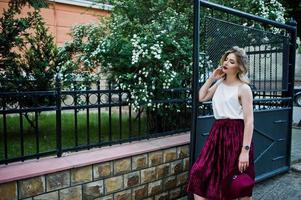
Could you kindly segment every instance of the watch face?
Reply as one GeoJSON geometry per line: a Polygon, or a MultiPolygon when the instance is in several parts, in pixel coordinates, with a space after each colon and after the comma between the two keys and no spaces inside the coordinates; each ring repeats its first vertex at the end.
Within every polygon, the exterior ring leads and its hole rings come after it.
{"type": "Polygon", "coordinates": [[[247,150],[248,150],[251,148],[247,145],[243,147],[247,150]]]}

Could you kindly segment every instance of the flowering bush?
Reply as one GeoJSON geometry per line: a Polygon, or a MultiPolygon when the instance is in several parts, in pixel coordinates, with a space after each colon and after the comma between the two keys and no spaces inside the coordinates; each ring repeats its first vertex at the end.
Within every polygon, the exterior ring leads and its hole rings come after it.
{"type": "Polygon", "coordinates": [[[71,89],[87,89],[91,86],[89,82],[99,80],[100,78],[100,63],[93,59],[92,58],[94,57],[93,53],[97,47],[102,41],[106,34],[106,23],[103,19],[100,24],[81,24],[77,25],[72,28],[71,33],[72,40],[66,43],[61,47],[59,47],[58,58],[58,63],[57,70],[65,86],[71,89]],[[74,84],[75,82],[79,82],[83,83],[87,82],[88,84],[74,84]]]}
{"type": "Polygon", "coordinates": [[[92,54],[97,62],[102,62],[102,69],[109,75],[109,79],[115,82],[117,87],[130,92],[133,101],[131,103],[136,110],[143,106],[155,108],[154,100],[160,98],[160,94],[159,90],[180,87],[190,87],[191,82],[192,42],[192,24],[191,20],[192,12],[192,4],[189,2],[167,1],[138,1],[130,0],[116,3],[111,17],[110,28],[111,32],[103,41],[92,54]]]}
{"type": "Polygon", "coordinates": [[[214,2],[223,5],[249,13],[273,20],[283,23],[285,23],[285,16],[284,18],[285,13],[285,9],[283,5],[278,1],[280,0],[238,0],[234,1],[218,0],[211,0],[214,2]]]}
{"type": "Polygon", "coordinates": [[[257,15],[283,23],[285,23],[285,19],[284,17],[285,13],[285,9],[282,5],[278,0],[270,0],[266,1],[262,0],[253,0],[252,3],[255,7],[256,6],[257,11],[254,12],[255,15],[257,15]]]}

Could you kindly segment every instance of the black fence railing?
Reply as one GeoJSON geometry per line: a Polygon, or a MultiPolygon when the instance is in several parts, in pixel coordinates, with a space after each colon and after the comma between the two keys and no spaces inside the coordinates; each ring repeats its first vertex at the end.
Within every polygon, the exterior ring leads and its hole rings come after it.
{"type": "Polygon", "coordinates": [[[160,91],[161,96],[152,103],[156,105],[152,109],[142,105],[140,109],[134,110],[131,105],[131,97],[129,92],[116,89],[112,83],[99,81],[93,84],[86,90],[66,90],[61,82],[57,80],[54,91],[36,91],[0,92],[0,164],[26,160],[51,155],[61,156],[64,152],[75,151],[137,140],[189,131],[191,124],[191,90],[188,88],[177,88],[160,91]]]}

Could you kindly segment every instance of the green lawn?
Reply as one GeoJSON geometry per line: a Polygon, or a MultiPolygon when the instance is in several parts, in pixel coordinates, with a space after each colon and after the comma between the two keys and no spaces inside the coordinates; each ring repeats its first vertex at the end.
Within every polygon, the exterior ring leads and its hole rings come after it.
{"type": "MultiPolygon", "coordinates": [[[[39,151],[43,152],[57,149],[56,148],[56,118],[55,113],[41,113],[38,120],[39,128],[39,151]]],[[[21,156],[20,118],[19,115],[7,115],[8,143],[8,158],[12,158],[21,156]]],[[[62,147],[67,148],[75,147],[75,126],[74,113],[62,113],[62,147]]],[[[30,155],[36,153],[37,150],[36,145],[35,129],[31,127],[27,120],[23,116],[23,125],[24,129],[23,133],[24,137],[24,155],[30,155]]],[[[87,120],[86,113],[77,113],[78,126],[77,124],[78,141],[78,145],[83,145],[87,144],[87,120]]],[[[98,114],[94,112],[89,112],[89,124],[90,144],[95,144],[99,142],[98,118],[98,114]]],[[[109,142],[109,114],[103,112],[101,115],[101,142],[109,142]]],[[[112,113],[112,141],[120,140],[120,135],[119,114],[112,113]]],[[[125,139],[129,137],[129,118],[127,114],[122,114],[122,128],[121,139],[125,139]]],[[[3,118],[1,115],[0,120],[0,160],[4,159],[4,148],[3,125],[3,118]]],[[[138,130],[138,120],[132,119],[132,129],[131,136],[135,136],[139,135],[138,130]]],[[[145,134],[146,128],[145,118],[141,118],[141,135],[145,134]]],[[[33,114],[30,118],[34,118],[33,114]]]]}

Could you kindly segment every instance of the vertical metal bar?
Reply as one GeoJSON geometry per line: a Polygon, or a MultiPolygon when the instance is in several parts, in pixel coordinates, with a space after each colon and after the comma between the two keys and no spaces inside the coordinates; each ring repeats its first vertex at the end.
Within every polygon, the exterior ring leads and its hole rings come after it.
{"type": "Polygon", "coordinates": [[[77,107],[77,103],[78,99],[77,96],[78,92],[77,90],[77,86],[76,82],[73,83],[74,87],[74,91],[73,96],[75,109],[74,107],[74,134],[75,142],[74,140],[75,146],[76,148],[78,145],[78,118],[77,114],[78,112],[77,107]]]}
{"type": "MultiPolygon", "coordinates": [[[[269,61],[270,65],[270,76],[269,80],[270,78],[269,82],[270,86],[270,90],[272,90],[272,64],[273,58],[272,60],[273,56],[272,52],[270,52],[270,57],[269,61]]],[[[270,94],[272,94],[271,91],[270,94]]]]}
{"type": "Polygon", "coordinates": [[[278,65],[278,50],[276,46],[275,62],[275,87],[277,91],[278,89],[278,75],[277,71],[278,65]]]}
{"type": "Polygon", "coordinates": [[[78,99],[77,97],[78,93],[77,88],[75,88],[74,99],[74,107],[75,105],[74,114],[74,130],[75,144],[76,148],[78,145],[78,116],[77,103],[78,99]]]}
{"type": "MultiPolygon", "coordinates": [[[[259,83],[258,86],[259,84],[259,89],[263,89],[261,87],[261,53],[259,53],[259,63],[258,67],[259,65],[259,73],[258,71],[259,75],[258,73],[259,77],[258,79],[259,83]]],[[[259,46],[259,52],[261,51],[261,46],[259,46]]]]}
{"type": "Polygon", "coordinates": [[[101,109],[100,104],[101,106],[100,95],[100,81],[98,81],[97,84],[97,91],[98,89],[97,94],[98,110],[98,141],[100,144],[101,140],[101,109]]]}
{"type": "MultiPolygon", "coordinates": [[[[175,127],[173,127],[174,130],[178,130],[181,126],[180,124],[180,120],[178,116],[179,115],[176,115],[178,108],[177,110],[177,105],[170,102],[169,103],[169,109],[170,107],[169,111],[171,114],[171,115],[174,119],[175,123],[175,127]],[[175,113],[172,112],[175,111],[175,113]]],[[[177,91],[170,90],[171,94],[171,99],[180,99],[180,93],[181,92],[177,91]]],[[[178,104],[180,105],[180,101],[178,104]]]]}
{"type": "Polygon", "coordinates": [[[296,28],[294,30],[290,30],[290,35],[289,48],[289,54],[288,81],[288,93],[291,98],[289,102],[289,107],[290,107],[289,111],[288,126],[288,133],[287,154],[286,159],[287,157],[288,166],[290,167],[291,163],[291,159],[290,157],[291,153],[291,149],[292,129],[292,121],[293,109],[292,111],[293,105],[293,93],[294,85],[295,65],[296,47],[297,27],[297,23],[295,20],[291,19],[289,23],[289,25],[293,26],[296,28]]]}
{"type": "Polygon", "coordinates": [[[138,121],[138,134],[141,135],[141,108],[139,108],[139,112],[138,121]]]}
{"type": "MultiPolygon", "coordinates": [[[[146,122],[146,133],[148,139],[150,135],[149,120],[149,110],[153,109],[151,108],[146,108],[146,112],[145,110],[146,114],[146,120],[145,118],[146,122]]],[[[156,102],[154,106],[157,107],[157,103],[156,102]]]]}
{"type": "Polygon", "coordinates": [[[60,157],[61,157],[62,153],[62,142],[61,125],[61,87],[60,78],[58,74],[56,77],[56,136],[57,156],[60,157]]]}
{"type": "MultiPolygon", "coordinates": [[[[185,100],[184,105],[184,115],[186,120],[189,116],[188,115],[187,107],[188,105],[186,98],[187,100],[186,94],[185,96],[186,93],[187,92],[184,93],[185,97],[184,95],[185,100]]],[[[186,127],[187,125],[185,120],[185,124],[183,124],[183,127],[186,127]]]]}
{"type": "Polygon", "coordinates": [[[288,96],[290,95],[286,93],[289,93],[288,89],[290,82],[289,84],[289,80],[290,62],[290,44],[289,44],[291,41],[284,40],[283,42],[282,59],[282,90],[284,90],[287,92],[283,92],[282,95],[283,96],[288,96]]]}
{"type": "MultiPolygon", "coordinates": [[[[132,116],[132,107],[130,103],[129,105],[129,132],[128,136],[130,139],[132,132],[132,119],[130,118],[132,118],[131,114],[132,116]]],[[[131,96],[129,92],[129,99],[131,99],[131,96]]]]}
{"type": "Polygon", "coordinates": [[[159,104],[161,103],[161,108],[158,108],[156,105],[156,109],[155,107],[154,112],[152,112],[151,117],[152,123],[153,121],[153,125],[152,129],[153,133],[158,133],[158,117],[154,117],[156,113],[157,114],[159,109],[160,111],[161,109],[162,113],[163,113],[162,109],[163,110],[165,106],[165,104],[160,102],[159,100],[160,103],[159,104]]]}
{"type": "Polygon", "coordinates": [[[4,144],[4,157],[6,161],[8,158],[8,145],[7,130],[7,123],[5,109],[6,111],[6,101],[4,96],[3,99],[3,112],[4,110],[3,119],[3,126],[4,142],[3,140],[4,144]]]}
{"type": "MultiPolygon", "coordinates": [[[[203,44],[204,48],[204,52],[203,57],[205,60],[204,65],[201,67],[204,69],[203,72],[204,73],[202,77],[202,80],[197,80],[200,81],[201,81],[202,84],[205,83],[206,79],[207,76],[208,78],[210,73],[209,71],[207,59],[207,55],[209,58],[209,59],[213,59],[209,57],[210,53],[209,51],[208,53],[208,47],[207,42],[203,42],[205,43],[203,44]],[[204,76],[206,73],[206,77],[204,76]]],[[[206,41],[208,37],[209,39],[208,33],[209,35],[208,26],[209,20],[206,20],[205,16],[205,12],[204,15],[204,25],[203,23],[204,31],[205,34],[204,35],[205,41],[206,41]]],[[[200,76],[199,79],[201,79],[200,76]]],[[[199,84],[199,82],[197,83],[199,84]]]]}
{"type": "MultiPolygon", "coordinates": [[[[89,93],[86,93],[86,107],[87,105],[86,110],[86,119],[87,135],[87,139],[86,137],[87,141],[88,146],[90,143],[90,125],[89,127],[90,123],[89,109],[88,105],[89,107],[89,93]]],[[[89,145],[88,148],[89,150],[89,145]]]]}
{"type": "Polygon", "coordinates": [[[24,161],[24,157],[23,159],[24,155],[24,131],[23,127],[24,129],[23,125],[24,127],[23,122],[23,118],[21,110],[19,114],[19,118],[20,124],[19,122],[20,134],[20,143],[21,151],[22,161],[24,161]]]}
{"type": "Polygon", "coordinates": [[[267,45],[265,43],[264,48],[264,55],[263,53],[264,57],[264,78],[263,82],[264,86],[263,87],[266,92],[267,87],[266,89],[267,79],[267,52],[266,54],[267,49],[267,45]]]}
{"type": "MultiPolygon", "coordinates": [[[[256,76],[256,54],[253,54],[253,82],[255,87],[257,88],[256,85],[256,78],[255,80],[256,76]]],[[[255,51],[256,50],[254,45],[253,47],[253,51],[255,51]]]]}
{"type": "Polygon", "coordinates": [[[111,85],[111,81],[109,81],[109,139],[111,143],[112,141],[112,112],[111,108],[112,110],[112,104],[111,106],[112,102],[110,101],[112,101],[111,97],[112,93],[111,92],[112,88],[111,85]]]}
{"type": "Polygon", "coordinates": [[[122,103],[122,94],[120,90],[119,93],[119,138],[121,141],[122,137],[122,105],[121,107],[122,103]]]}
{"type": "Polygon", "coordinates": [[[195,144],[197,120],[198,93],[199,65],[199,61],[200,41],[200,1],[198,0],[194,0],[194,15],[193,36],[193,70],[192,91],[192,120],[191,137],[190,142],[191,140],[190,147],[190,165],[191,167],[195,160],[195,153],[196,155],[195,148],[195,144]]]}
{"type": "Polygon", "coordinates": [[[267,68],[266,64],[267,64],[266,58],[267,60],[266,53],[266,44],[264,44],[264,54],[263,52],[264,60],[264,70],[263,68],[264,72],[264,78],[263,82],[264,86],[262,87],[264,87],[263,96],[265,98],[267,98],[267,94],[265,93],[267,93],[266,88],[267,90],[266,86],[267,78],[266,74],[267,68]]]}
{"type": "MultiPolygon", "coordinates": [[[[36,144],[36,152],[38,155],[39,151],[39,126],[38,119],[39,121],[39,116],[37,111],[35,111],[35,130],[36,144]]],[[[39,158],[39,156],[36,157],[39,158]]]]}

